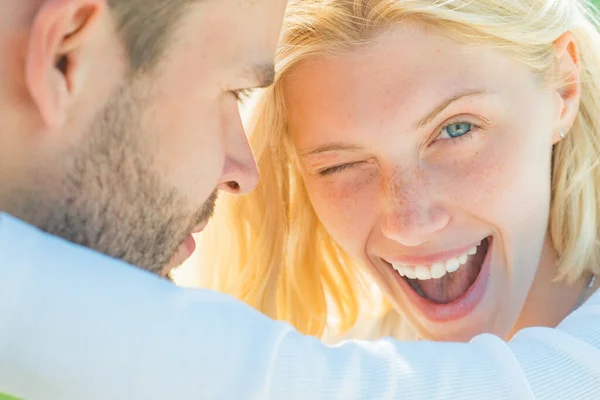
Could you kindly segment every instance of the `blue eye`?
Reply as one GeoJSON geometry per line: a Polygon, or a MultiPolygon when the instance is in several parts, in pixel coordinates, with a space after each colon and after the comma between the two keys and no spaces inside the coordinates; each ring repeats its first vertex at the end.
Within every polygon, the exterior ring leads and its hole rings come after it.
{"type": "Polygon", "coordinates": [[[473,130],[473,124],[466,122],[459,122],[448,125],[444,127],[440,136],[446,135],[450,138],[456,138],[467,134],[473,130]]]}

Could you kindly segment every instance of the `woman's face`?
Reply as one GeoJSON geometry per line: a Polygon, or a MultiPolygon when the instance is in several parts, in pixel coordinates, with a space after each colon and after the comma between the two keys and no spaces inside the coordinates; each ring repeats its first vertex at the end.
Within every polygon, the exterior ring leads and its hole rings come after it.
{"type": "Polygon", "coordinates": [[[283,82],[288,110],[290,135],[300,157],[304,181],[316,213],[332,237],[353,257],[359,260],[422,337],[435,340],[467,340],[480,332],[489,332],[506,336],[514,325],[530,290],[547,236],[550,196],[551,152],[562,124],[563,97],[555,90],[542,88],[539,79],[524,66],[498,51],[460,44],[433,32],[406,25],[384,35],[369,45],[341,55],[312,57],[291,70],[283,82]]]}

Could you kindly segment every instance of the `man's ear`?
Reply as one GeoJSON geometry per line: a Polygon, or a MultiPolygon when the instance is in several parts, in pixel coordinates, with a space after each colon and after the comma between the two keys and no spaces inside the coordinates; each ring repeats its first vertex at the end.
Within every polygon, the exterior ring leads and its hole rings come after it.
{"type": "Polygon", "coordinates": [[[56,127],[62,125],[66,119],[67,111],[71,98],[76,94],[82,81],[84,72],[80,66],[80,51],[91,38],[100,16],[105,12],[106,8],[105,0],[43,0],[32,24],[25,63],[25,79],[28,90],[34,103],[37,107],[42,119],[47,126],[56,127]]]}
{"type": "Polygon", "coordinates": [[[568,133],[574,122],[579,110],[581,94],[581,63],[579,50],[572,33],[566,32],[554,43],[557,73],[561,76],[565,78],[564,84],[557,89],[560,105],[558,119],[558,126],[553,136],[553,144],[555,144],[564,138],[568,133]]]}

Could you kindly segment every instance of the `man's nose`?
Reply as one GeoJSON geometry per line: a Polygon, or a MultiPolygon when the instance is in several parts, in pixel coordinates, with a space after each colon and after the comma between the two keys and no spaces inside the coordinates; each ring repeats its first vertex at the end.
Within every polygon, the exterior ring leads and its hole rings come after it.
{"type": "Polygon", "coordinates": [[[225,134],[226,135],[225,142],[226,150],[224,166],[218,187],[219,190],[223,190],[238,195],[243,195],[252,191],[258,185],[259,174],[255,159],[247,137],[238,111],[237,110],[225,134]]]}

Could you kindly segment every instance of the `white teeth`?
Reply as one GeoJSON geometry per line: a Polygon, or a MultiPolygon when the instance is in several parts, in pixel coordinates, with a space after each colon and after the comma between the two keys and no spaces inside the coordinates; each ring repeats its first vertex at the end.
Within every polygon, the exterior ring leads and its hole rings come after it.
{"type": "Polygon", "coordinates": [[[446,268],[447,272],[451,273],[454,272],[459,269],[460,265],[461,265],[458,259],[456,258],[452,258],[454,259],[449,259],[446,263],[446,268]]]}
{"type": "Polygon", "coordinates": [[[412,267],[406,267],[402,265],[399,265],[395,264],[397,265],[392,265],[395,270],[402,276],[406,276],[406,269],[412,267]]]}
{"type": "Polygon", "coordinates": [[[408,267],[405,267],[405,276],[410,279],[417,279],[417,275],[415,269],[415,267],[410,266],[406,266],[408,267]]]}
{"type": "Polygon", "coordinates": [[[446,274],[446,267],[445,263],[435,263],[431,268],[431,275],[433,279],[438,279],[442,277],[446,274]]]}
{"type": "Polygon", "coordinates": [[[464,254],[454,258],[452,258],[444,262],[439,262],[429,266],[420,265],[415,266],[396,264],[392,264],[393,269],[397,271],[399,275],[404,276],[412,280],[418,279],[421,280],[440,279],[448,273],[456,272],[461,266],[466,264],[470,256],[477,254],[477,248],[481,243],[480,241],[477,245],[470,249],[464,254]]]}
{"type": "Polygon", "coordinates": [[[420,280],[428,280],[432,278],[432,276],[429,268],[425,266],[416,266],[415,269],[417,278],[420,280]]]}

